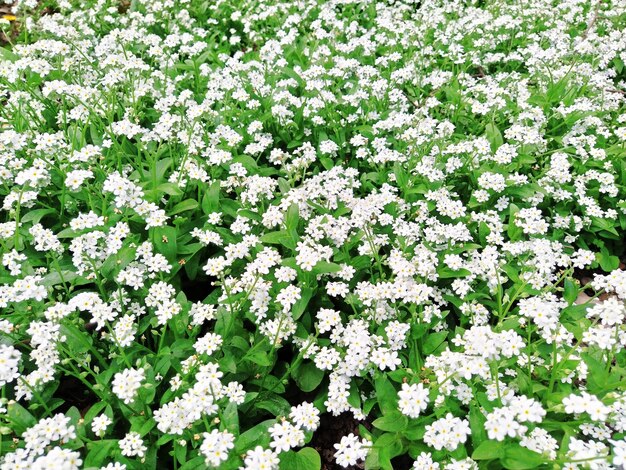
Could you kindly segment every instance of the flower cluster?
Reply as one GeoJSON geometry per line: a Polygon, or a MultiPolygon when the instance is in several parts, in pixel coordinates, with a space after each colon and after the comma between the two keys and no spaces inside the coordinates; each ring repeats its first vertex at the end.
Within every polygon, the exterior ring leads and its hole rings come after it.
{"type": "Polygon", "coordinates": [[[205,2],[189,0],[4,0],[0,28],[0,399],[0,468],[99,468],[115,470],[222,468],[226,470],[341,467],[442,469],[516,468],[619,469],[626,461],[626,262],[623,240],[626,227],[626,2],[602,1],[320,0],[241,0],[205,2]]]}

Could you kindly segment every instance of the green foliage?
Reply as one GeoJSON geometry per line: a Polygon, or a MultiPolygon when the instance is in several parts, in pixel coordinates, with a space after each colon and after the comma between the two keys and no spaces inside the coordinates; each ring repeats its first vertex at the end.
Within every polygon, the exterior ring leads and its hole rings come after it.
{"type": "Polygon", "coordinates": [[[11,468],[110,468],[143,469],[256,468],[311,470],[362,465],[367,469],[436,468],[447,469],[618,468],[623,462],[626,397],[624,234],[626,227],[626,75],[623,36],[626,13],[621,2],[575,2],[321,1],[21,1],[0,8],[0,101],[0,466],[11,468]]]}

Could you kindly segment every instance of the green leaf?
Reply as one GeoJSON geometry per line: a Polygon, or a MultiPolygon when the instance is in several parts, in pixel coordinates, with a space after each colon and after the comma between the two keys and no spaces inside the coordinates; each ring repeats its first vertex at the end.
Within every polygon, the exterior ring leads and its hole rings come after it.
{"type": "MultiPolygon", "coordinates": [[[[163,435],[156,441],[155,446],[159,447],[164,445],[173,440],[177,437],[173,435],[164,434],[166,435],[163,435]]],[[[164,393],[164,397],[165,399],[165,395],[164,393]]]]}
{"type": "Polygon", "coordinates": [[[262,243],[273,244],[283,244],[285,240],[289,240],[290,238],[287,232],[283,230],[279,231],[270,232],[266,233],[259,238],[262,243]]]}
{"type": "Polygon", "coordinates": [[[154,244],[157,251],[159,253],[166,257],[169,262],[173,264],[177,262],[177,229],[174,227],[168,226],[154,227],[154,244]]]}
{"type": "Polygon", "coordinates": [[[300,389],[304,392],[310,392],[316,389],[322,381],[324,377],[324,371],[319,369],[312,361],[305,360],[292,370],[291,375],[300,389]]]}
{"type": "Polygon", "coordinates": [[[186,461],[186,453],[187,449],[186,446],[178,444],[175,440],[174,442],[174,455],[179,464],[183,465],[186,461]]]}
{"type": "Polygon", "coordinates": [[[320,456],[316,450],[310,447],[306,447],[297,452],[289,451],[280,455],[280,470],[320,470],[321,466],[321,460],[320,456]]]}
{"type": "Polygon", "coordinates": [[[590,353],[583,353],[582,357],[587,365],[589,370],[588,375],[588,388],[590,393],[593,393],[601,391],[608,387],[609,379],[609,373],[606,369],[605,363],[595,358],[590,353]]]}
{"type": "Polygon", "coordinates": [[[239,209],[238,215],[245,217],[249,219],[254,220],[261,222],[262,220],[262,215],[252,210],[245,209],[241,209],[240,211],[239,209]]]}
{"type": "Polygon", "coordinates": [[[10,50],[6,48],[2,47],[0,47],[0,59],[7,61],[14,62],[19,59],[19,56],[10,50]]]}
{"type": "Polygon", "coordinates": [[[99,440],[91,442],[87,444],[88,453],[83,464],[84,468],[96,467],[97,468],[104,466],[106,460],[112,453],[118,441],[114,439],[108,439],[104,440],[99,440]]]}
{"type": "Polygon", "coordinates": [[[114,256],[110,256],[103,264],[100,271],[103,277],[108,279],[112,279],[114,273],[124,268],[135,259],[137,249],[133,246],[124,246],[114,256]]]}
{"type": "MultiPolygon", "coordinates": [[[[518,270],[513,266],[509,264],[505,264],[502,268],[505,272],[509,279],[515,283],[519,283],[520,282],[518,270]]],[[[517,286],[514,287],[517,289],[517,286]]]]}
{"type": "Polygon", "coordinates": [[[486,419],[480,409],[477,405],[471,405],[469,415],[469,419],[472,438],[473,445],[478,448],[487,438],[487,433],[485,429],[485,425],[486,419]]]}
{"type": "Polygon", "coordinates": [[[381,374],[375,381],[375,385],[376,397],[377,397],[379,406],[383,415],[394,413],[397,409],[397,392],[395,388],[384,374],[381,374]]]}
{"type": "Polygon", "coordinates": [[[325,157],[320,157],[319,159],[322,164],[322,165],[326,170],[330,170],[333,168],[334,164],[333,160],[331,158],[325,157]]]}
{"type": "Polygon", "coordinates": [[[91,406],[87,412],[84,417],[85,423],[90,424],[93,419],[94,418],[99,415],[102,410],[107,406],[107,402],[96,402],[91,406]]]}
{"type": "Polygon", "coordinates": [[[282,194],[287,194],[291,189],[291,187],[288,181],[283,178],[278,178],[278,183],[279,189],[282,194]]]}
{"type": "Polygon", "coordinates": [[[500,458],[504,456],[504,443],[502,442],[490,440],[486,440],[479,445],[474,451],[471,456],[472,459],[477,460],[488,460],[500,458]]]}
{"type": "Polygon", "coordinates": [[[342,268],[340,264],[330,262],[320,261],[315,266],[312,270],[313,274],[318,274],[335,273],[340,272],[342,268]]]}
{"type": "Polygon", "coordinates": [[[285,223],[287,231],[291,237],[291,233],[295,231],[297,237],[297,228],[299,220],[299,209],[297,204],[291,204],[288,209],[285,218],[285,223]]]}
{"type": "Polygon", "coordinates": [[[157,186],[157,191],[167,194],[171,196],[179,196],[183,195],[183,191],[176,185],[173,183],[168,183],[163,183],[157,186]]]}
{"type": "Polygon", "coordinates": [[[253,348],[242,358],[259,365],[263,367],[267,367],[272,365],[272,362],[266,350],[260,349],[256,349],[253,348]]]}
{"type": "Polygon", "coordinates": [[[159,181],[163,180],[165,174],[167,170],[168,170],[172,163],[172,158],[168,157],[160,160],[156,162],[156,167],[155,169],[157,181],[159,181]]]}
{"type": "Polygon", "coordinates": [[[408,424],[408,418],[399,411],[395,411],[373,421],[372,425],[377,428],[389,432],[399,432],[403,431],[407,428],[408,424]]]}
{"type": "Polygon", "coordinates": [[[81,414],[79,410],[74,406],[70,407],[65,413],[65,415],[70,418],[70,422],[76,426],[81,418],[81,414]]]}
{"type": "Polygon", "coordinates": [[[384,433],[376,440],[373,446],[374,448],[378,449],[379,455],[378,453],[379,462],[382,468],[393,470],[390,460],[404,452],[404,447],[400,435],[395,433],[384,433]]]}
{"type": "Polygon", "coordinates": [[[91,348],[92,340],[91,336],[85,335],[84,329],[79,330],[78,327],[71,323],[67,322],[61,324],[60,329],[61,334],[66,337],[66,343],[69,347],[71,351],[77,354],[83,353],[87,351],[91,348]]]}
{"type": "Polygon", "coordinates": [[[504,468],[510,470],[522,470],[533,469],[538,467],[548,461],[540,454],[530,450],[516,443],[508,443],[504,449],[504,455],[500,460],[504,468]]]}
{"type": "Polygon", "coordinates": [[[249,429],[236,438],[234,452],[240,454],[259,445],[265,447],[269,446],[270,438],[268,431],[269,427],[276,423],[276,419],[271,419],[262,422],[249,429]]]}
{"type": "Polygon", "coordinates": [[[44,216],[55,213],[54,209],[37,209],[26,212],[21,218],[19,222],[24,223],[32,222],[34,224],[39,223],[44,216]]]}
{"type": "Polygon", "coordinates": [[[430,334],[423,344],[422,348],[423,352],[427,355],[432,353],[440,347],[445,340],[448,334],[448,331],[441,331],[430,334]]]}
{"type": "Polygon", "coordinates": [[[201,456],[192,459],[188,461],[183,465],[178,469],[180,470],[196,470],[200,468],[206,468],[205,458],[201,456]]]}
{"type": "Polygon", "coordinates": [[[348,403],[355,408],[361,408],[361,397],[359,392],[359,388],[355,382],[351,381],[350,385],[349,394],[348,398],[347,399],[348,403]]]}
{"type": "Polygon", "coordinates": [[[306,447],[297,452],[291,451],[280,454],[280,470],[292,470],[296,469],[301,470],[319,470],[322,466],[322,460],[316,450],[310,447],[306,447]]]}
{"type": "Polygon", "coordinates": [[[221,420],[227,431],[228,431],[236,436],[239,434],[239,422],[238,409],[237,404],[233,402],[229,402],[227,406],[224,409],[221,415],[221,420]]]}
{"type": "Polygon", "coordinates": [[[195,210],[199,205],[198,201],[193,199],[187,199],[182,201],[174,206],[173,208],[169,210],[168,215],[172,216],[186,211],[195,210]]]}
{"type": "Polygon", "coordinates": [[[143,423],[137,431],[140,435],[142,437],[143,437],[147,434],[156,426],[156,422],[154,419],[150,418],[144,423],[143,423]]]}
{"type": "Polygon", "coordinates": [[[563,96],[569,82],[566,75],[559,80],[555,83],[553,83],[548,86],[548,90],[546,96],[549,102],[556,103],[560,102],[563,96]]]}
{"type": "Polygon", "coordinates": [[[294,320],[298,320],[302,316],[305,311],[307,306],[315,291],[314,289],[308,288],[303,288],[301,292],[301,298],[296,302],[292,308],[292,316],[294,320]]]}
{"type": "Polygon", "coordinates": [[[8,405],[7,412],[7,417],[9,421],[14,425],[12,427],[16,434],[21,434],[28,428],[32,427],[37,423],[37,419],[26,409],[18,403],[15,402],[8,405]]]}
{"type": "Polygon", "coordinates": [[[51,287],[60,284],[64,282],[69,282],[73,281],[79,277],[77,273],[67,270],[62,270],[61,272],[57,271],[51,272],[45,276],[40,282],[42,286],[51,287]]]}
{"type": "Polygon", "coordinates": [[[519,211],[519,207],[514,204],[510,204],[509,209],[508,225],[507,230],[507,234],[511,241],[518,241],[521,237],[523,232],[521,228],[515,223],[515,219],[516,215],[519,211]]]}
{"type": "Polygon", "coordinates": [[[204,195],[202,199],[202,209],[203,213],[207,215],[211,213],[219,211],[220,181],[214,181],[204,195]]]}
{"type": "Polygon", "coordinates": [[[232,163],[240,163],[249,171],[256,172],[256,170],[258,166],[255,160],[251,157],[247,155],[240,155],[234,158],[233,157],[232,163]]]}
{"type": "Polygon", "coordinates": [[[393,169],[396,180],[397,187],[401,189],[406,189],[408,182],[408,176],[406,172],[400,163],[396,162],[393,169]]]}
{"type": "Polygon", "coordinates": [[[277,417],[280,416],[286,416],[290,413],[291,407],[290,403],[287,400],[280,396],[275,394],[270,394],[267,398],[256,403],[256,407],[267,411],[277,417]]]}
{"type": "Polygon", "coordinates": [[[456,278],[462,278],[471,275],[471,273],[469,270],[461,268],[462,269],[453,270],[444,266],[442,266],[437,269],[437,274],[441,279],[456,278]]]}
{"type": "Polygon", "coordinates": [[[566,278],[564,281],[564,290],[563,297],[568,303],[568,305],[572,305],[578,297],[579,291],[578,287],[572,279],[566,278]]]}
{"type": "Polygon", "coordinates": [[[599,263],[601,268],[606,272],[611,272],[618,269],[620,264],[620,259],[616,256],[610,255],[606,249],[607,248],[603,248],[603,253],[596,253],[596,258],[599,263]]]}
{"type": "Polygon", "coordinates": [[[497,150],[503,143],[503,138],[501,133],[497,126],[493,123],[487,123],[485,130],[485,136],[490,143],[493,151],[497,150]]]}

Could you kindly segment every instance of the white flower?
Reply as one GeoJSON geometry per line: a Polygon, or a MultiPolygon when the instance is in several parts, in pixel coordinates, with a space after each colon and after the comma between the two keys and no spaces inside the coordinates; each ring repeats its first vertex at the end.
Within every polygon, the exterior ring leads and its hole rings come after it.
{"type": "Polygon", "coordinates": [[[335,457],[337,464],[343,467],[347,467],[352,465],[356,465],[360,460],[364,460],[367,456],[368,452],[368,446],[371,444],[365,439],[359,440],[359,438],[352,433],[343,437],[339,443],[334,444],[334,448],[336,449],[335,457]]]}
{"type": "Polygon", "coordinates": [[[468,421],[455,417],[450,412],[445,417],[438,420],[431,424],[426,426],[426,431],[424,435],[424,442],[437,450],[445,449],[449,451],[455,450],[458,446],[466,441],[471,432],[468,421]]]}
{"type": "Polygon", "coordinates": [[[299,447],[303,445],[305,436],[303,431],[298,427],[293,425],[287,421],[283,421],[275,424],[269,428],[269,432],[272,440],[271,439],[270,447],[274,448],[277,453],[289,451],[288,450],[293,447],[299,447]]]}
{"type": "Polygon", "coordinates": [[[18,368],[21,357],[21,353],[12,346],[2,344],[0,347],[0,386],[3,386],[11,382],[20,376],[18,368]]]}
{"type": "Polygon", "coordinates": [[[319,410],[311,403],[304,402],[304,403],[292,407],[289,417],[294,423],[295,425],[308,431],[315,431],[318,427],[320,423],[319,410]]]}
{"type": "Polygon", "coordinates": [[[207,464],[215,467],[219,466],[222,462],[227,460],[229,451],[234,447],[234,435],[226,431],[219,431],[214,429],[211,433],[205,432],[203,435],[204,439],[200,447],[200,452],[205,458],[207,464]]]}
{"type": "Polygon", "coordinates": [[[280,462],[276,453],[269,449],[264,449],[260,445],[247,452],[244,459],[244,470],[258,470],[262,469],[267,470],[277,470],[280,462]]]}
{"type": "Polygon", "coordinates": [[[626,440],[614,441],[616,440],[608,440],[613,445],[612,449],[614,457],[613,456],[612,464],[618,466],[626,464],[626,440]]]}
{"type": "Polygon", "coordinates": [[[92,430],[98,437],[103,437],[106,431],[106,429],[113,421],[106,415],[104,414],[93,418],[91,426],[92,426],[92,430]]]}
{"type": "Polygon", "coordinates": [[[112,389],[114,394],[125,403],[128,404],[132,403],[136,397],[137,392],[141,385],[141,383],[145,378],[145,373],[143,368],[135,369],[129,368],[115,374],[113,380],[113,385],[112,389]]]}
{"type": "Polygon", "coordinates": [[[138,456],[139,457],[144,457],[147,450],[147,448],[144,443],[140,436],[138,432],[129,432],[123,439],[119,441],[119,446],[121,450],[122,455],[130,457],[138,456]]]}
{"type": "Polygon", "coordinates": [[[402,390],[398,392],[399,401],[398,406],[400,410],[403,414],[412,418],[417,418],[422,411],[426,410],[429,400],[429,393],[428,389],[425,389],[422,383],[416,384],[412,384],[402,383],[402,390]]]}

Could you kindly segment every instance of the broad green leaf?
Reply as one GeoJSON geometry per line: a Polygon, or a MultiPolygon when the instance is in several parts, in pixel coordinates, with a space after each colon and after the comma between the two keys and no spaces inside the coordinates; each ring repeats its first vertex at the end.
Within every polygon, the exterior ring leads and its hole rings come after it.
{"type": "Polygon", "coordinates": [[[373,421],[372,425],[378,429],[389,432],[398,432],[402,431],[406,429],[408,425],[408,418],[397,410],[373,421]]]}
{"type": "Polygon", "coordinates": [[[397,409],[397,392],[395,388],[384,374],[381,374],[375,381],[375,386],[376,396],[378,400],[378,404],[384,416],[385,415],[394,413],[397,409]]]}
{"type": "Polygon", "coordinates": [[[219,199],[220,195],[220,181],[214,181],[204,195],[202,199],[202,209],[203,213],[207,215],[214,212],[218,212],[220,207],[220,203],[219,199]]]}
{"type": "Polygon", "coordinates": [[[475,447],[476,448],[486,441],[487,437],[487,433],[485,429],[485,425],[486,419],[484,415],[481,411],[479,406],[472,404],[470,407],[469,418],[472,440],[472,442],[475,447]]]}
{"type": "Polygon", "coordinates": [[[406,189],[408,182],[408,176],[405,170],[399,162],[394,163],[394,173],[396,180],[397,187],[401,189],[406,189]]]}
{"type": "Polygon", "coordinates": [[[316,450],[310,447],[305,447],[297,452],[289,451],[280,455],[280,470],[321,470],[321,460],[320,456],[316,450]]]}
{"type": "Polygon", "coordinates": [[[37,423],[37,419],[25,408],[17,402],[13,402],[7,406],[7,416],[8,420],[12,425],[13,430],[18,434],[22,434],[26,429],[32,427],[37,423]]]}
{"type": "Polygon", "coordinates": [[[195,210],[199,205],[198,201],[193,199],[187,199],[177,204],[172,208],[168,211],[168,215],[173,216],[181,213],[186,211],[195,210]]]}
{"type": "Polygon", "coordinates": [[[270,394],[269,396],[255,404],[256,408],[262,409],[267,411],[276,417],[287,416],[290,412],[291,408],[291,404],[287,400],[280,396],[276,394],[270,394]]]}
{"type": "Polygon", "coordinates": [[[298,320],[302,315],[304,313],[309,302],[316,290],[309,288],[303,288],[301,294],[301,298],[296,302],[292,308],[292,316],[294,320],[298,320]]]}
{"type": "Polygon", "coordinates": [[[439,332],[431,333],[426,339],[423,344],[422,348],[423,352],[427,355],[432,353],[442,345],[448,335],[448,331],[441,331],[439,332]]]}
{"type": "Polygon", "coordinates": [[[504,455],[500,460],[504,468],[510,470],[521,470],[534,469],[538,467],[542,464],[548,462],[548,460],[538,453],[530,450],[516,443],[510,442],[504,448],[504,455]]]}
{"type": "Polygon", "coordinates": [[[488,460],[500,458],[504,455],[504,443],[502,442],[490,440],[483,441],[478,447],[477,446],[471,456],[472,459],[477,460],[488,460]]]}
{"type": "Polygon", "coordinates": [[[240,454],[259,445],[265,447],[269,447],[270,437],[268,431],[269,427],[276,423],[276,420],[271,419],[262,422],[249,429],[236,438],[234,452],[240,454]]]}
{"type": "Polygon", "coordinates": [[[574,281],[567,277],[564,281],[564,288],[563,297],[568,303],[568,305],[572,305],[576,300],[579,294],[579,290],[574,281]]]}
{"type": "Polygon", "coordinates": [[[73,281],[79,277],[77,273],[72,271],[66,270],[59,271],[53,271],[46,275],[40,282],[40,284],[47,287],[51,287],[65,282],[69,283],[73,281]]]}
{"type": "Polygon", "coordinates": [[[322,381],[324,377],[324,371],[317,368],[313,361],[305,360],[300,363],[296,368],[292,369],[291,375],[302,392],[310,392],[316,389],[322,381]]]}
{"type": "Polygon", "coordinates": [[[206,468],[205,458],[201,456],[192,459],[188,461],[183,465],[178,469],[180,470],[196,470],[202,468],[206,468]]]}
{"type": "Polygon", "coordinates": [[[316,264],[312,270],[313,273],[318,274],[335,273],[340,272],[342,268],[339,264],[330,262],[321,261],[316,264]]]}
{"type": "Polygon", "coordinates": [[[178,442],[174,441],[174,455],[179,464],[184,465],[186,461],[187,446],[181,445],[178,442]]]}
{"type": "Polygon", "coordinates": [[[112,461],[109,457],[112,453],[118,442],[116,439],[106,439],[104,440],[99,440],[91,442],[87,444],[88,453],[83,463],[84,468],[91,468],[95,467],[98,468],[105,465],[109,460],[112,461]]]}
{"type": "Polygon", "coordinates": [[[519,207],[514,204],[510,204],[509,208],[509,212],[507,233],[511,241],[517,241],[521,238],[522,234],[522,230],[516,223],[516,215],[519,211],[519,207]]]}
{"type": "Polygon", "coordinates": [[[299,209],[297,204],[292,204],[287,210],[285,218],[285,222],[286,230],[288,234],[292,239],[297,240],[298,236],[297,229],[300,216],[299,215],[299,209]]]}
{"type": "Polygon", "coordinates": [[[107,406],[107,402],[96,402],[91,406],[87,412],[84,417],[84,419],[87,424],[91,424],[91,421],[97,416],[101,414],[102,410],[107,406]]]}
{"type": "Polygon", "coordinates": [[[263,367],[271,366],[272,362],[266,350],[258,346],[258,344],[247,352],[243,359],[250,361],[263,367]]]}
{"type": "Polygon", "coordinates": [[[25,224],[32,222],[32,224],[36,224],[40,222],[42,218],[48,215],[56,213],[53,209],[36,209],[27,212],[20,218],[20,222],[25,224]]]}
{"type": "Polygon", "coordinates": [[[0,60],[14,62],[19,59],[19,56],[10,50],[6,48],[2,47],[0,47],[0,60]]]}
{"type": "Polygon", "coordinates": [[[177,228],[170,226],[154,227],[154,238],[153,238],[156,251],[166,257],[169,262],[173,264],[176,263],[177,257],[177,228]]]}
{"type": "Polygon", "coordinates": [[[229,402],[224,409],[221,414],[221,419],[222,423],[226,429],[228,431],[236,436],[239,434],[239,421],[238,408],[236,402],[229,402]]]}
{"type": "Polygon", "coordinates": [[[283,244],[283,241],[290,238],[287,232],[283,230],[279,231],[269,232],[262,235],[260,239],[262,243],[273,244],[283,244]]]}
{"type": "Polygon", "coordinates": [[[493,123],[488,123],[485,128],[485,135],[487,139],[490,143],[493,151],[497,150],[503,143],[503,138],[501,133],[497,126],[493,123]]]}
{"type": "Polygon", "coordinates": [[[176,184],[167,182],[169,183],[163,183],[157,186],[156,190],[163,193],[167,194],[171,196],[180,196],[184,193],[183,192],[176,184]]]}

